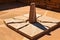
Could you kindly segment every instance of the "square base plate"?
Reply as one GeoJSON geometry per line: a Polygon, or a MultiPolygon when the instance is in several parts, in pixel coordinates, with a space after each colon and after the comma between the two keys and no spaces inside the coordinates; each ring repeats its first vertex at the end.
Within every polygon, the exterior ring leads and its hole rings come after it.
{"type": "Polygon", "coordinates": [[[37,14],[37,23],[32,24],[27,21],[27,23],[26,20],[28,20],[29,16],[29,14],[26,14],[22,16],[19,16],[7,19],[4,20],[5,24],[10,28],[21,34],[26,37],[30,39],[32,39],[38,37],[38,34],[40,36],[44,36],[42,34],[47,32],[44,31],[48,30],[54,26],[57,25],[58,22],[60,22],[60,20],[55,19],[50,17],[44,16],[41,17],[41,15],[37,14]]]}

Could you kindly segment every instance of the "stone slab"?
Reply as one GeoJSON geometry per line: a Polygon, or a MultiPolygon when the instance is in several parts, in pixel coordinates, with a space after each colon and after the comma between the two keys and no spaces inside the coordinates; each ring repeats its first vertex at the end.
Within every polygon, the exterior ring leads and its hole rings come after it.
{"type": "Polygon", "coordinates": [[[29,24],[27,23],[15,23],[11,24],[7,24],[16,29],[19,29],[29,24]]]}
{"type": "Polygon", "coordinates": [[[28,19],[27,17],[23,16],[18,16],[13,18],[16,18],[14,19],[24,20],[24,21],[28,19]]]}
{"type": "Polygon", "coordinates": [[[16,22],[23,22],[28,19],[29,18],[27,18],[23,16],[18,16],[16,17],[7,19],[3,20],[7,23],[16,22]]]}
{"type": "Polygon", "coordinates": [[[42,32],[43,32],[43,30],[38,28],[35,26],[31,24],[29,24],[29,25],[21,29],[18,30],[30,36],[31,37],[32,37],[42,32]]]}
{"type": "Polygon", "coordinates": [[[59,21],[60,23],[60,20],[53,18],[46,16],[41,16],[43,17],[39,17],[38,20],[40,23],[44,25],[49,27],[53,27],[55,24],[56,26],[59,21]]]}

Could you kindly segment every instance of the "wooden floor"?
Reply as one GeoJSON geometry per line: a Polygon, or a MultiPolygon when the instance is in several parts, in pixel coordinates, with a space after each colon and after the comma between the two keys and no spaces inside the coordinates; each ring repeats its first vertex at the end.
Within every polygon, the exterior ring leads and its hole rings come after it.
{"type": "MultiPolygon", "coordinates": [[[[21,35],[8,28],[7,27],[4,23],[3,20],[7,18],[11,18],[16,16],[23,15],[27,13],[29,13],[29,6],[23,6],[25,7],[20,7],[12,9],[11,9],[0,11],[0,40],[26,40],[28,39],[24,39],[26,38],[21,35]]],[[[39,8],[35,8],[37,9],[37,13],[48,16],[55,18],[59,20],[60,20],[60,13],[56,12],[43,9],[39,8]]],[[[52,32],[51,31],[51,35],[46,35],[39,39],[37,40],[60,40],[60,28],[58,29],[57,29],[52,32]]]]}

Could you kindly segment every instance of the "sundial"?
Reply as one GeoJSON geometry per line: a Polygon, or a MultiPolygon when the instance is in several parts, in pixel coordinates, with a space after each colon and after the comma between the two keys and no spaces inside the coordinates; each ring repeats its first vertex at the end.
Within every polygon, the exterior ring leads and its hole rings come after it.
{"type": "Polygon", "coordinates": [[[49,33],[57,28],[59,28],[60,24],[60,20],[57,20],[57,19],[45,16],[41,16],[41,15],[36,13],[35,3],[33,1],[30,6],[30,10],[29,14],[25,14],[20,16],[12,17],[14,18],[5,19],[4,21],[7,26],[18,33],[22,35],[30,40],[36,40],[41,37],[45,35],[45,34],[49,34],[49,33]]]}

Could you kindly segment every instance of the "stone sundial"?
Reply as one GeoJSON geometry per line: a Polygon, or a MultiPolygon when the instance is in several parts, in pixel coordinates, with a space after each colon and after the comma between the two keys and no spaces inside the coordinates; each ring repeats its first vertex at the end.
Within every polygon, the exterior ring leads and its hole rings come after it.
{"type": "Polygon", "coordinates": [[[17,16],[12,18],[6,19],[4,21],[7,26],[18,33],[31,40],[36,40],[41,37],[45,35],[46,34],[50,34],[48,33],[59,27],[60,26],[60,22],[59,24],[60,20],[55,19],[50,17],[44,16],[39,15],[41,14],[36,14],[36,12],[35,3],[31,3],[30,8],[30,13],[29,14],[25,14],[21,16],[17,16]]]}

